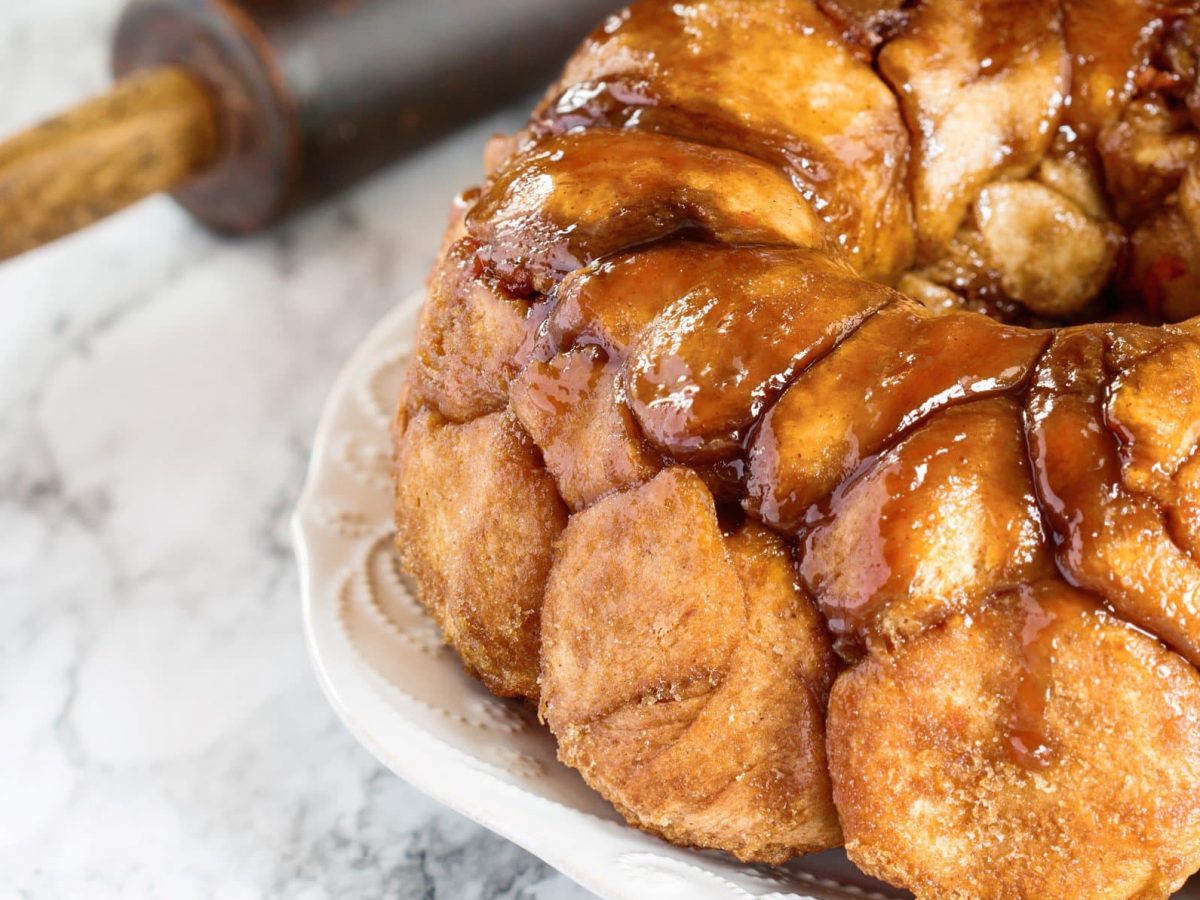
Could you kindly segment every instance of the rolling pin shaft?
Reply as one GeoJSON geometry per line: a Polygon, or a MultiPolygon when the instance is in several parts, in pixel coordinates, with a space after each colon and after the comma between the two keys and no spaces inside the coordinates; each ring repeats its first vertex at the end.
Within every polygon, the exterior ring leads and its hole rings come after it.
{"type": "Polygon", "coordinates": [[[97,220],[149,194],[167,190],[202,223],[225,233],[258,231],[368,175],[408,151],[543,84],[579,40],[619,3],[614,0],[130,0],[115,31],[112,64],[119,83],[113,91],[0,146],[0,259],[30,249],[97,220]]]}
{"type": "Polygon", "coordinates": [[[218,230],[238,233],[258,230],[361,179],[419,145],[545,84],[588,31],[621,5],[618,0],[202,0],[131,0],[118,27],[114,43],[114,72],[119,78],[144,67],[183,66],[206,86],[218,110],[224,149],[211,170],[174,194],[201,221],[218,230]]]}

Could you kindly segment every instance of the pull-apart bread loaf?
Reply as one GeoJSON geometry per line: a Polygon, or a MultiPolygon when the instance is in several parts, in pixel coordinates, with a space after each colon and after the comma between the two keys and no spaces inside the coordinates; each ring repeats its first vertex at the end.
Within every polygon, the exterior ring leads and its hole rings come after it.
{"type": "Polygon", "coordinates": [[[673,841],[767,863],[841,844],[863,870],[925,898],[1163,898],[1200,867],[1200,2],[1187,0],[645,0],[610,18],[585,41],[521,132],[490,145],[486,183],[462,195],[434,275],[396,424],[395,507],[401,559],[464,665],[497,694],[535,701],[569,763],[634,825],[673,841]]]}

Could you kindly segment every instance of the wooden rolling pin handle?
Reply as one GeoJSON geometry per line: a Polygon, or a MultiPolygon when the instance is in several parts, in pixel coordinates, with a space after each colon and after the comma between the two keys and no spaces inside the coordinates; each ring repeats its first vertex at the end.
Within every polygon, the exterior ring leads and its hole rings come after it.
{"type": "Polygon", "coordinates": [[[190,75],[178,68],[167,67],[132,74],[109,92],[0,144],[0,261],[86,226],[152,194],[178,187],[212,163],[219,151],[217,117],[206,92],[190,75]]]}

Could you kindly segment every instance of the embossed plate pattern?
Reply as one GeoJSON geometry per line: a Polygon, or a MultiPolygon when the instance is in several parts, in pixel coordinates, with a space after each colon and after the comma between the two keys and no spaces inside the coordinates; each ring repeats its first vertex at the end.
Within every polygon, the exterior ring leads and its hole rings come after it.
{"type": "Polygon", "coordinates": [[[428,795],[529,850],[601,897],[625,900],[735,900],[748,897],[799,900],[883,900],[908,896],[861,875],[839,850],[807,857],[781,868],[748,867],[722,855],[683,850],[632,829],[572,771],[556,762],[553,740],[526,707],[497,699],[463,673],[453,653],[442,646],[436,627],[415,602],[399,573],[391,546],[389,423],[423,295],[405,301],[376,328],[352,359],[334,387],[317,432],[309,475],[293,524],[303,586],[303,610],[310,649],[322,688],[347,727],[383,764],[428,795]]]}

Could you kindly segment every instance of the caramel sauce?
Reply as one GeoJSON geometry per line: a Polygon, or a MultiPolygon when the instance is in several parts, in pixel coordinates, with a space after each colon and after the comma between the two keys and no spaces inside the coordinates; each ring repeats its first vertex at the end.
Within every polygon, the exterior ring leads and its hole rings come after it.
{"type": "Polygon", "coordinates": [[[996,397],[950,408],[866,465],[861,473],[843,482],[823,505],[822,520],[799,531],[800,575],[821,608],[833,632],[851,652],[869,632],[901,637],[927,627],[954,611],[985,600],[994,593],[1054,575],[1026,462],[1019,404],[1012,397],[996,397]]]}
{"type": "Polygon", "coordinates": [[[738,152],[685,142],[647,132],[595,129],[548,139],[504,169],[466,216],[466,231],[480,243],[479,259],[512,293],[548,293],[569,273],[615,252],[690,232],[724,243],[830,248],[830,238],[813,208],[778,169],[738,152]]]}
{"type": "MultiPolygon", "coordinates": [[[[996,565],[953,599],[963,606],[1050,576],[1049,551],[1067,581],[1104,597],[1121,614],[1200,662],[1200,572],[1172,554],[1164,508],[1124,489],[1119,457],[1101,407],[1111,383],[1102,357],[1113,326],[1044,331],[997,322],[1023,315],[967,260],[947,279],[995,317],[964,311],[937,316],[884,286],[913,265],[917,180],[909,159],[940,160],[954,178],[927,186],[924,213],[944,224],[949,184],[957,200],[994,178],[1025,178],[1058,132],[1072,152],[1100,161],[1095,135],[1107,127],[1114,161],[1136,157],[1137,135],[1112,130],[1134,93],[1150,92],[1176,123],[1184,121],[1178,79],[1146,68],[1172,17],[1148,2],[1066,0],[1048,26],[1012,0],[972,4],[961,21],[925,18],[922,4],[789,0],[768,6],[774,27],[764,29],[754,4],[640,3],[595,33],[533,119],[526,147],[493,176],[465,218],[482,276],[530,303],[528,338],[521,350],[520,411],[573,509],[644,479],[661,465],[690,465],[723,504],[740,503],[746,514],[799,542],[801,563],[835,630],[861,639],[887,604],[916,597],[912,533],[931,523],[949,530],[956,520],[936,518],[919,486],[938,466],[945,481],[992,478],[978,503],[1004,495],[998,543],[1013,550],[1013,565],[996,565]],[[965,34],[965,87],[1012,102],[983,104],[990,115],[1026,111],[1037,123],[1025,133],[1000,133],[956,176],[937,129],[974,136],[954,108],[921,108],[917,94],[937,87],[938,29],[965,34]],[[860,523],[861,556],[871,561],[855,593],[817,583],[817,536],[848,514],[855,487],[894,462],[880,489],[888,498],[860,523]],[[970,435],[898,462],[887,454],[957,410],[993,401],[1006,408],[1004,437],[1019,444],[998,478],[987,469],[998,442],[970,435]],[[902,79],[908,59],[925,59],[930,80],[902,79]],[[884,82],[888,48],[905,51],[884,82]],[[959,454],[952,466],[939,461],[941,449],[959,454]],[[1142,561],[1116,558],[1149,547],[1142,561]]],[[[1083,600],[1063,599],[1067,588],[1023,588],[1022,667],[1010,724],[1013,759],[1036,769],[1054,753],[1044,723],[1057,631],[1083,600]]],[[[1180,267],[1165,254],[1138,288],[1142,314],[1180,267]]],[[[1126,205],[1137,211],[1183,177],[1174,169],[1149,188],[1131,176],[1126,205]]]]}
{"type": "Polygon", "coordinates": [[[1022,587],[1016,594],[1022,613],[1020,632],[1020,669],[1008,724],[1008,745],[1013,761],[1029,770],[1045,770],[1053,762],[1053,744],[1049,731],[1047,710],[1053,688],[1053,671],[1059,628],[1071,619],[1087,615],[1089,608],[1084,601],[1055,584],[1022,587]]]}
{"type": "Polygon", "coordinates": [[[611,356],[624,358],[630,346],[661,311],[687,294],[709,274],[720,270],[729,256],[718,247],[704,243],[668,241],[636,251],[619,253],[577,271],[567,277],[557,290],[553,311],[547,322],[540,353],[544,358],[577,345],[598,345],[611,356]]]}
{"type": "MultiPolygon", "coordinates": [[[[685,110],[666,105],[645,80],[613,78],[602,81],[573,85],[545,110],[544,118],[535,122],[534,131],[539,137],[561,135],[587,128],[638,129],[738,151],[777,166],[787,173],[797,191],[817,207],[824,222],[834,233],[852,233],[858,226],[857,209],[837,191],[836,166],[824,150],[805,143],[801,138],[777,130],[767,133],[758,128],[749,127],[717,109],[699,110],[692,108],[685,110]]],[[[861,160],[864,164],[879,163],[878,158],[861,160]]]]}
{"type": "MultiPolygon", "coordinates": [[[[1055,689],[1055,668],[1059,663],[1059,654],[1065,643],[1081,632],[1089,630],[1097,631],[1120,621],[1092,595],[1069,586],[1058,580],[1046,580],[1023,586],[1010,596],[1017,609],[1015,638],[1019,643],[1018,655],[1019,675],[1012,697],[1008,723],[1007,748],[1010,758],[1015,764],[1034,772],[1046,770],[1056,762],[1056,749],[1049,712],[1055,689]]],[[[1011,602],[1006,596],[1000,602],[1011,602]]]]}
{"type": "Polygon", "coordinates": [[[902,194],[909,137],[889,92],[851,46],[842,41],[836,24],[808,0],[786,0],[773,4],[741,3],[725,17],[701,2],[639,3],[593,36],[564,76],[564,90],[544,102],[534,116],[533,134],[543,137],[579,129],[616,128],[652,132],[737,151],[763,160],[784,171],[831,232],[845,240],[842,248],[863,271],[884,277],[908,262],[911,222],[902,194]],[[862,216],[864,195],[887,212],[891,222],[862,216]]]}
{"type": "Polygon", "coordinates": [[[1134,94],[1139,79],[1147,69],[1155,46],[1169,20],[1187,13],[1193,4],[1185,2],[1150,3],[1139,0],[1061,0],[1066,44],[1072,61],[1071,101],[1064,117],[1075,133],[1084,138],[1091,138],[1105,125],[1113,121],[1124,105],[1134,94]]]}
{"type": "MultiPolygon", "coordinates": [[[[1068,581],[1103,596],[1121,617],[1157,636],[1195,664],[1200,664],[1200,563],[1174,537],[1169,527],[1171,506],[1130,487],[1123,472],[1118,438],[1106,416],[1106,406],[1114,384],[1107,357],[1116,326],[1089,326],[1058,333],[1026,396],[1028,442],[1039,504],[1055,539],[1057,563],[1068,581]]],[[[1138,332],[1124,328],[1117,333],[1135,336],[1138,332]]]]}
{"type": "Polygon", "coordinates": [[[629,403],[649,440],[667,454],[682,460],[728,459],[741,454],[745,431],[798,373],[820,359],[893,297],[885,288],[864,285],[850,270],[828,258],[805,250],[709,251],[724,264],[664,310],[641,336],[628,366],[629,403]]]}
{"type": "Polygon", "coordinates": [[[1048,334],[1005,326],[973,313],[935,317],[904,301],[884,310],[868,321],[821,364],[798,377],[762,420],[749,446],[748,509],[772,526],[791,531],[824,517],[820,504],[840,485],[913,428],[943,408],[975,399],[1019,392],[1048,341],[1048,334]]]}
{"type": "Polygon", "coordinates": [[[526,394],[529,403],[539,412],[546,416],[557,417],[565,416],[589,394],[594,391],[605,374],[611,374],[612,369],[602,350],[594,347],[584,347],[580,353],[558,356],[547,362],[536,362],[527,368],[524,379],[526,394]]]}

